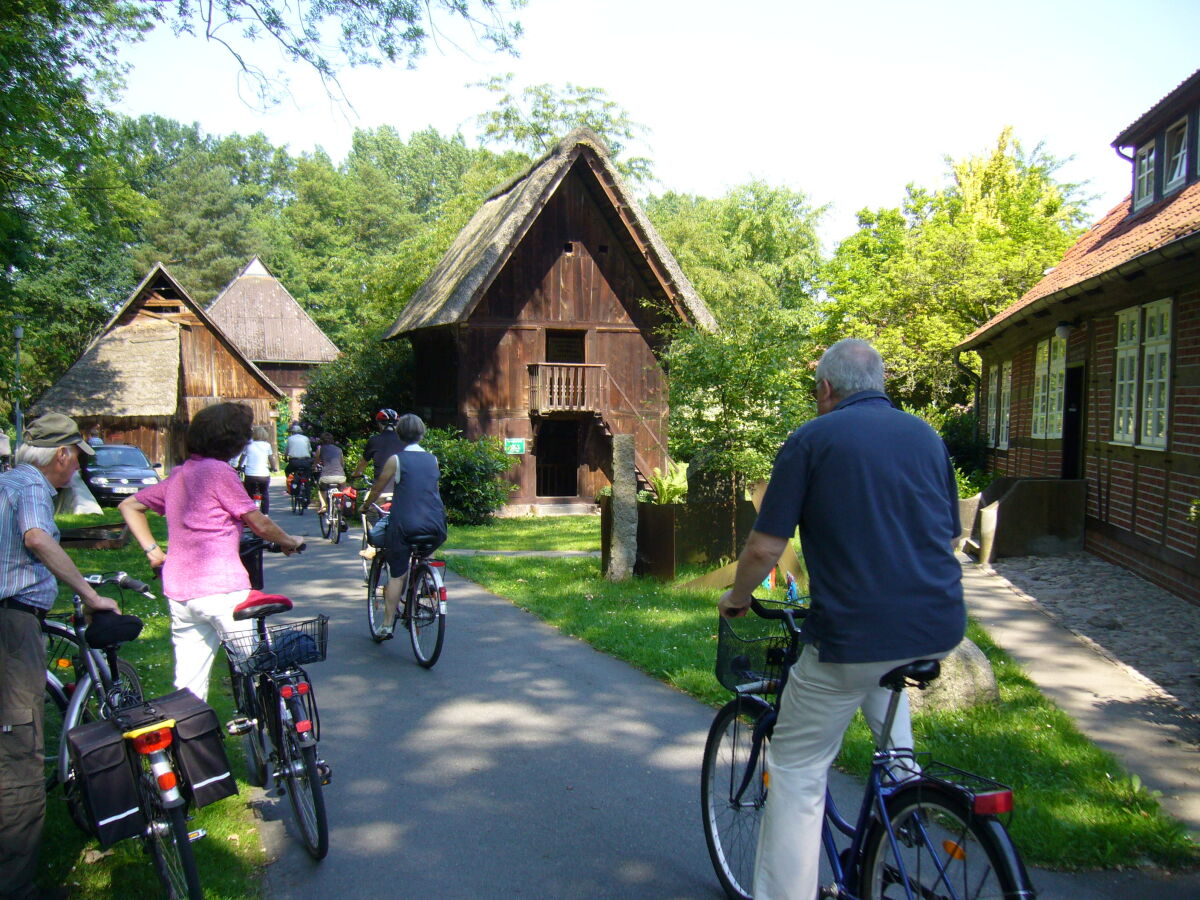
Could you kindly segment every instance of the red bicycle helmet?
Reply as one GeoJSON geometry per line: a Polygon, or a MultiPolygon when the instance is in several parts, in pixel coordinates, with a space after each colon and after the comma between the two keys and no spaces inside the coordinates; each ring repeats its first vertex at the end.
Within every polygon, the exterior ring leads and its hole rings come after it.
{"type": "Polygon", "coordinates": [[[383,408],[375,416],[375,421],[380,425],[393,427],[397,424],[399,417],[398,413],[394,409],[388,408],[383,408]]]}

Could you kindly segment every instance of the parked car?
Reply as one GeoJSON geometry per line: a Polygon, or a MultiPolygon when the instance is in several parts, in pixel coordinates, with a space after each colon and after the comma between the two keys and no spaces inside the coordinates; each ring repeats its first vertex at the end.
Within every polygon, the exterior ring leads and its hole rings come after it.
{"type": "Polygon", "coordinates": [[[151,464],[140,449],[133,446],[117,444],[103,444],[94,446],[94,456],[85,456],[81,461],[81,475],[97,502],[103,505],[115,505],[127,496],[135,493],[146,485],[157,483],[161,479],[155,469],[161,468],[161,463],[151,464]]]}

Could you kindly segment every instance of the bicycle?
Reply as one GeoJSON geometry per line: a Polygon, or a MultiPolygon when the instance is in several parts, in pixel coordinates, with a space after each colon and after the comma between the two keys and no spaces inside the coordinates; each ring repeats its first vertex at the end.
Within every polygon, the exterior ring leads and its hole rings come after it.
{"type": "Polygon", "coordinates": [[[392,632],[383,630],[388,624],[394,630],[397,620],[401,621],[409,632],[412,649],[419,665],[430,669],[437,661],[443,647],[447,596],[442,573],[444,562],[430,558],[439,541],[426,534],[407,538],[411,549],[407,572],[407,581],[403,603],[398,605],[391,623],[383,622],[386,615],[385,589],[390,577],[390,571],[382,552],[377,552],[372,560],[367,587],[367,606],[368,626],[372,639],[377,643],[390,639],[392,632]]]}
{"type": "MultiPolygon", "coordinates": [[[[171,900],[201,900],[203,895],[191,842],[204,837],[204,830],[189,831],[187,820],[191,790],[172,745],[176,743],[176,720],[166,708],[173,695],[158,701],[145,702],[135,672],[117,656],[119,646],[138,637],[143,622],[135,616],[111,616],[101,632],[96,618],[85,628],[82,599],[75,594],[72,635],[61,623],[51,622],[42,628],[52,639],[76,646],[82,670],[63,713],[60,730],[61,739],[56,758],[55,782],[62,784],[72,820],[86,832],[99,838],[103,847],[135,835],[142,841],[171,900]],[[98,814],[86,782],[93,776],[81,766],[92,750],[102,757],[113,781],[125,787],[132,783],[132,797],[125,797],[106,785],[103,798],[120,806],[134,803],[111,817],[98,814]],[[125,767],[111,761],[124,754],[125,767]]],[[[120,571],[110,575],[87,575],[88,583],[98,586],[108,585],[154,597],[145,584],[120,571]]],[[[48,692],[57,678],[47,678],[48,692]]]]}
{"type": "Polygon", "coordinates": [[[369,581],[372,561],[375,555],[370,551],[379,549],[371,541],[371,528],[390,512],[391,493],[384,493],[379,495],[379,504],[371,504],[377,516],[375,522],[371,521],[371,510],[363,510],[361,513],[362,529],[359,554],[363,572],[363,583],[367,585],[369,581]]]}
{"type": "Polygon", "coordinates": [[[311,474],[308,468],[299,467],[294,469],[291,487],[291,504],[293,514],[302,516],[311,502],[311,474]]]}
{"type": "Polygon", "coordinates": [[[333,544],[339,543],[343,532],[348,528],[345,514],[347,505],[357,496],[353,488],[346,484],[340,485],[330,485],[322,489],[325,500],[324,509],[321,514],[319,523],[322,537],[329,539],[333,544]]]}
{"type": "MultiPolygon", "coordinates": [[[[888,748],[888,740],[901,693],[908,685],[922,688],[939,676],[938,660],[919,660],[884,674],[879,683],[893,692],[854,824],[842,817],[827,789],[821,842],[834,881],[819,888],[819,896],[855,900],[976,900],[990,897],[1031,900],[1037,895],[1002,819],[1013,811],[1012,790],[1000,783],[930,760],[908,748],[888,748]],[[835,841],[835,833],[850,841],[841,850],[835,841]]],[[[717,678],[738,695],[719,710],[708,733],[702,765],[701,794],[706,841],[713,866],[729,898],[749,900],[760,821],[769,788],[766,752],[790,666],[797,660],[802,628],[795,622],[808,611],[790,606],[772,610],[754,599],[750,605],[759,616],[782,623],[783,635],[749,640],[739,637],[725,617],[719,621],[717,678]]]]}
{"type": "MultiPolygon", "coordinates": [[[[323,787],[331,781],[331,768],[317,754],[320,725],[315,693],[303,665],[326,659],[329,617],[322,615],[301,622],[267,625],[266,617],[293,609],[288,597],[252,590],[246,600],[236,607],[232,617],[238,621],[254,620],[254,630],[226,635],[224,641],[237,714],[225,728],[229,734],[247,736],[250,782],[256,786],[266,786],[269,774],[272,784],[288,794],[306,851],[317,861],[327,856],[329,838],[323,787]]],[[[263,544],[274,553],[278,546],[263,544]]]]}

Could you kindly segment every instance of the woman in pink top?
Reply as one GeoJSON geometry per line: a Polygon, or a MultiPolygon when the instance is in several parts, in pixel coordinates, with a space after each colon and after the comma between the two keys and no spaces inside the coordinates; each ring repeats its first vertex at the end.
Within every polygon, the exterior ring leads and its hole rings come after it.
{"type": "Polygon", "coordinates": [[[255,506],[228,460],[243,448],[251,436],[252,412],[246,404],[220,403],[202,409],[190,423],[186,438],[189,460],[173,469],[168,478],[124,500],[119,507],[132,535],[139,541],[153,568],[160,568],[172,618],[172,640],[176,654],[175,688],[189,688],[196,696],[206,700],[210,671],[223,634],[247,629],[252,624],[233,621],[232,610],[249,595],[250,579],[238,553],[243,524],[264,540],[278,543],[289,555],[303,544],[303,538],[287,534],[255,506]],[[165,553],[154,540],[146,515],[147,509],[167,517],[170,553],[165,553]]]}

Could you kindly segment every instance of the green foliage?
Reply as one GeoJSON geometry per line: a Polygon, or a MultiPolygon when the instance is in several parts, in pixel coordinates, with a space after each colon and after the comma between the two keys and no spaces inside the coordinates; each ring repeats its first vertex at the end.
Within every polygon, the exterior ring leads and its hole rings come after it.
{"type": "Polygon", "coordinates": [[[956,466],[955,471],[956,482],[958,491],[958,496],[965,499],[983,491],[997,477],[992,473],[980,470],[967,473],[956,466]]]}
{"type": "Polygon", "coordinates": [[[1054,175],[1062,163],[1037,148],[1028,154],[1007,128],[989,152],[950,164],[950,185],[933,193],[910,185],[902,208],[860,212],[858,232],[839,244],[829,269],[829,296],[818,341],[825,346],[845,336],[871,339],[887,363],[890,395],[910,404],[966,402],[971,382],[954,364],[953,347],[965,336],[1023,295],[1076,239],[1082,219],[1082,201],[1077,186],[1056,181],[1054,175]]]}
{"type": "Polygon", "coordinates": [[[1192,499],[1188,514],[1188,520],[1194,523],[1200,523],[1200,498],[1192,499]]]}
{"type": "Polygon", "coordinates": [[[411,408],[411,348],[406,341],[379,342],[373,341],[352,346],[334,361],[322,366],[314,372],[305,393],[303,418],[309,433],[330,432],[339,442],[370,435],[374,430],[374,414],[384,406],[400,410],[411,408]]]}
{"type": "Polygon", "coordinates": [[[516,458],[505,454],[502,441],[492,436],[485,436],[473,441],[463,437],[457,429],[429,429],[420,445],[437,457],[440,469],[440,491],[450,524],[479,525],[488,522],[504,504],[516,486],[504,480],[502,476],[516,464],[516,458]]]}
{"type": "Polygon", "coordinates": [[[716,334],[693,329],[677,329],[664,356],[671,377],[671,455],[688,461],[703,452],[709,469],[755,479],[767,476],[776,452],[789,432],[813,414],[811,399],[812,377],[805,362],[815,357],[809,333],[819,319],[814,293],[820,269],[820,250],[815,228],[824,209],[810,207],[804,194],[756,182],[735,188],[718,201],[670,193],[647,201],[646,210],[721,326],[716,334]]]}
{"type": "Polygon", "coordinates": [[[686,501],[688,487],[687,474],[689,466],[685,463],[671,461],[668,466],[668,470],[664,472],[655,467],[649,481],[653,492],[651,502],[661,505],[667,505],[686,501]]]}
{"type": "Polygon", "coordinates": [[[560,93],[550,84],[531,85],[523,89],[518,98],[512,91],[512,72],[473,85],[498,96],[495,108],[477,117],[483,143],[507,145],[536,158],[551,150],[555,143],[575,128],[586,127],[597,133],[607,144],[618,170],[633,182],[647,182],[653,179],[651,160],[646,158],[622,156],[629,144],[647,131],[646,127],[631,120],[626,110],[608,97],[601,87],[582,87],[567,83],[560,93]]]}

